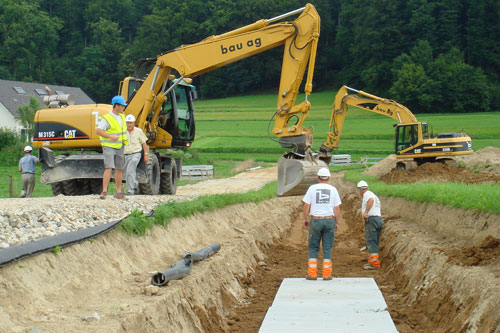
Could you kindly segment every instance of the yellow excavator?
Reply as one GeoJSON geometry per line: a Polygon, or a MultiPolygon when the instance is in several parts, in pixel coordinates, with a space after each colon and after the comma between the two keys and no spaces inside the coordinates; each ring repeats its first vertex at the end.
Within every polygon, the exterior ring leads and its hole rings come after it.
{"type": "Polygon", "coordinates": [[[463,132],[457,133],[453,132],[441,133],[434,137],[431,126],[426,122],[419,122],[411,111],[406,107],[394,101],[376,96],[363,91],[344,86],[342,86],[336,95],[332,111],[327,138],[318,151],[328,154],[338,147],[346,114],[349,106],[359,108],[395,119],[399,122],[395,124],[395,151],[398,169],[407,170],[427,162],[433,162],[440,158],[446,158],[473,153],[472,142],[470,136],[463,132]]]}
{"type": "MultiPolygon", "coordinates": [[[[142,160],[138,167],[137,176],[140,194],[175,194],[176,181],[179,176],[181,161],[169,155],[159,153],[158,149],[190,147],[195,137],[195,128],[193,102],[197,99],[196,89],[191,83],[191,78],[284,44],[282,68],[273,134],[283,148],[293,148],[279,163],[279,183],[283,184],[291,179],[287,172],[294,177],[294,187],[278,185],[278,195],[284,195],[295,187],[306,187],[316,180],[316,170],[329,164],[328,154],[323,154],[318,158],[313,158],[311,153],[312,131],[302,126],[311,108],[308,98],[312,90],[312,83],[318,39],[320,34],[320,18],[314,6],[308,4],[304,7],[270,19],[263,19],[254,23],[220,35],[209,37],[195,44],[184,45],[151,59],[146,59],[140,65],[152,67],[147,77],[126,78],[121,82],[119,93],[129,102],[124,114],[133,114],[136,119],[136,126],[141,128],[148,137],[148,144],[153,152],[147,166],[142,160]],[[307,76],[304,91],[306,100],[295,106],[296,98],[307,67],[307,76]],[[296,14],[301,14],[293,21],[280,21],[296,14]]],[[[51,97],[47,99],[47,109],[39,110],[35,117],[34,146],[38,148],[43,165],[40,181],[45,184],[51,184],[54,194],[76,195],[100,193],[103,168],[102,150],[95,129],[101,117],[112,109],[107,104],[83,105],[69,105],[64,98],[51,97]],[[55,158],[54,150],[65,151],[55,158]],[[76,150],[80,153],[68,153],[76,150]]]]}

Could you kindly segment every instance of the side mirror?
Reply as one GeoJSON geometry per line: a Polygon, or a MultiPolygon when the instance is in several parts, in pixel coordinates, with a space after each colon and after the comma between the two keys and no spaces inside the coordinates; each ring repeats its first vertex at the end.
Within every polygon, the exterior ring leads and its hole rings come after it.
{"type": "Polygon", "coordinates": [[[190,93],[192,101],[198,101],[199,99],[198,95],[197,90],[194,89],[190,91],[190,93]]]}

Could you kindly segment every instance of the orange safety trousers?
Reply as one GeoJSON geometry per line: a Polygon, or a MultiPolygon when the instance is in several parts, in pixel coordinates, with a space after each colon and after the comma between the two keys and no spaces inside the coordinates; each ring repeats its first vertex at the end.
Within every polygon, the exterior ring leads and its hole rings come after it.
{"type": "Polygon", "coordinates": [[[317,265],[318,263],[317,258],[309,258],[308,261],[308,267],[307,272],[308,276],[312,277],[313,278],[317,278],[318,270],[317,265]]]}
{"type": "Polygon", "coordinates": [[[322,265],[322,274],[323,278],[327,278],[331,277],[332,273],[332,263],[331,259],[324,259],[322,265]]]}
{"type": "Polygon", "coordinates": [[[375,254],[369,254],[368,263],[377,268],[380,268],[380,262],[378,253],[373,253],[375,254]]]}

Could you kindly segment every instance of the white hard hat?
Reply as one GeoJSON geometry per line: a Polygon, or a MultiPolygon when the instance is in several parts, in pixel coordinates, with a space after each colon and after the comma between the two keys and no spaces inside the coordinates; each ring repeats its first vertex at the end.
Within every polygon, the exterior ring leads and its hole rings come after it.
{"type": "Polygon", "coordinates": [[[135,122],[136,120],[136,119],[133,114],[128,114],[125,119],[127,123],[128,122],[135,122]]]}
{"type": "Polygon", "coordinates": [[[358,188],[368,188],[368,185],[366,181],[362,180],[358,182],[357,187],[358,188]]]}
{"type": "Polygon", "coordinates": [[[26,147],[25,145],[24,151],[27,152],[32,151],[33,150],[31,146],[27,145],[26,147]]]}
{"type": "Polygon", "coordinates": [[[327,178],[331,176],[330,172],[328,168],[322,168],[318,170],[317,175],[317,176],[323,178],[327,178]]]}

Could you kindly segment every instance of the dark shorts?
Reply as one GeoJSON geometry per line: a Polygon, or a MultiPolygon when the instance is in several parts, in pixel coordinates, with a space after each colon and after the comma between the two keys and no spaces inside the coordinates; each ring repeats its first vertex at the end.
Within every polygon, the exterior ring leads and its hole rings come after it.
{"type": "Polygon", "coordinates": [[[124,147],[123,145],[121,149],[116,149],[108,147],[103,147],[104,165],[105,170],[106,169],[110,169],[121,170],[124,168],[125,157],[124,159],[124,147]]]}

